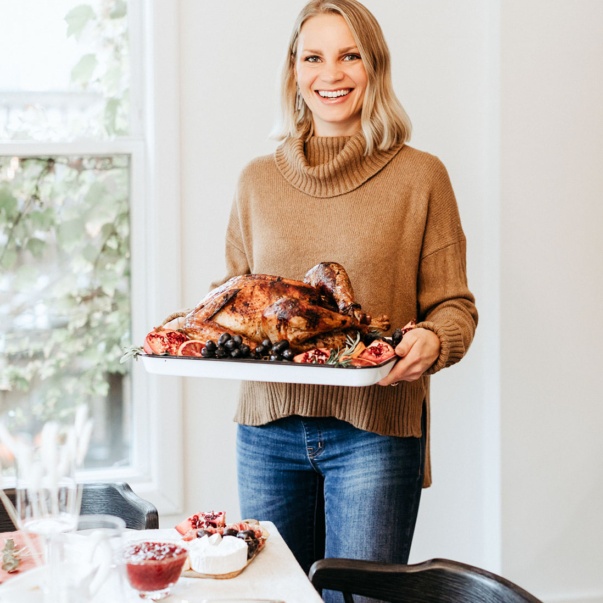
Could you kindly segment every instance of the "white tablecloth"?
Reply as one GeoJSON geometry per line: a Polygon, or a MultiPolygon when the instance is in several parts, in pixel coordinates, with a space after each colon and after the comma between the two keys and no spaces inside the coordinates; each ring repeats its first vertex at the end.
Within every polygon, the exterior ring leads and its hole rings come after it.
{"type": "MultiPolygon", "coordinates": [[[[281,601],[285,603],[321,603],[322,600],[295,559],[276,528],[271,522],[262,522],[262,526],[270,533],[265,547],[245,570],[235,578],[219,580],[211,579],[182,577],[174,587],[169,598],[164,599],[165,603],[201,603],[205,600],[212,601],[227,600],[233,603],[239,599],[265,599],[281,601]]],[[[142,532],[129,532],[128,536],[138,538],[147,533],[154,539],[160,538],[178,541],[180,535],[174,530],[159,529],[142,532]]],[[[132,601],[141,601],[135,597],[132,601]]]]}

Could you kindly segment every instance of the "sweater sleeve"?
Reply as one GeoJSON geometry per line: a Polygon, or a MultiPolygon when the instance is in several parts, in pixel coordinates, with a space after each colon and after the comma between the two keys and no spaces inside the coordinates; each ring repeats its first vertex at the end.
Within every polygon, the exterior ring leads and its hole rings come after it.
{"type": "Polygon", "coordinates": [[[468,287],[466,265],[466,242],[454,193],[445,167],[437,160],[430,197],[428,213],[419,272],[418,293],[418,327],[426,328],[437,334],[441,342],[440,355],[426,374],[432,374],[459,361],[466,353],[473,339],[478,321],[478,316],[474,297],[468,287]]]}

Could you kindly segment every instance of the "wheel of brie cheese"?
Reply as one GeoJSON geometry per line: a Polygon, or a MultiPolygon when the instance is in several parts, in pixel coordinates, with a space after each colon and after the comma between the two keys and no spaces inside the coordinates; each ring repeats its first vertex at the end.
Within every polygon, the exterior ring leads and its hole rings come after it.
{"type": "Polygon", "coordinates": [[[223,575],[241,571],[247,565],[248,547],[244,540],[233,536],[222,536],[218,534],[199,538],[189,543],[189,561],[192,570],[200,574],[211,575],[223,575]]]}

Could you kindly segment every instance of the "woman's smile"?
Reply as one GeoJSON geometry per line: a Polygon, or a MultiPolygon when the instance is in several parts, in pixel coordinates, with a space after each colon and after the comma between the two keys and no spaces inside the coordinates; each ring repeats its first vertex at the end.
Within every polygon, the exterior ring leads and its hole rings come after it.
{"type": "Polygon", "coordinates": [[[337,99],[348,95],[351,91],[351,89],[344,89],[340,90],[333,90],[335,91],[321,90],[317,91],[318,95],[322,98],[327,99],[337,99]]]}

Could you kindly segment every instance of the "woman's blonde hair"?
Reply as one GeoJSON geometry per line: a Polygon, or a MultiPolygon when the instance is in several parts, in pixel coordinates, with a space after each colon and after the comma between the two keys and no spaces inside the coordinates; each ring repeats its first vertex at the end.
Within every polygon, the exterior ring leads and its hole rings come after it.
{"type": "Polygon", "coordinates": [[[394,92],[391,77],[391,66],[389,50],[379,23],[368,9],[356,0],[311,0],[301,11],[295,23],[290,40],[281,78],[281,118],[274,131],[273,136],[280,140],[290,137],[308,139],[313,133],[313,125],[312,114],[299,95],[295,75],[295,63],[299,36],[303,25],[309,18],[323,14],[337,14],[344,18],[355,40],[366,71],[368,80],[362,107],[361,126],[366,142],[365,154],[370,154],[376,149],[387,150],[400,143],[410,139],[411,129],[410,119],[394,92]]]}

